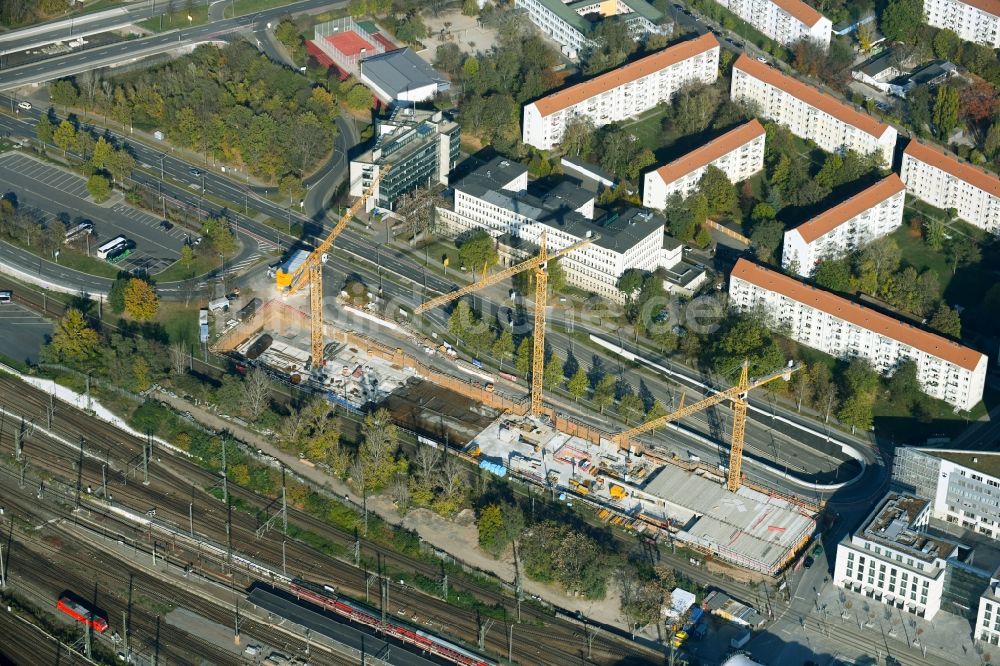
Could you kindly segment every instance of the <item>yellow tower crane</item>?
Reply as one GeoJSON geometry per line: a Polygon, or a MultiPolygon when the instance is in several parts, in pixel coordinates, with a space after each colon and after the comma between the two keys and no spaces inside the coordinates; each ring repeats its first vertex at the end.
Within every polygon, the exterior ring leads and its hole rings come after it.
{"type": "Polygon", "coordinates": [[[666,424],[680,419],[727,400],[733,401],[733,422],[731,446],[727,479],[727,488],[734,493],[742,484],[741,472],[745,427],[747,415],[747,396],[749,391],[769,383],[779,378],[787,379],[801,366],[793,365],[769,375],[751,382],[748,375],[748,363],[744,362],[737,385],[684,407],[682,398],[680,408],[671,413],[617,434],[611,439],[622,448],[628,448],[629,438],[654,430],[666,424]]]}
{"type": "Polygon", "coordinates": [[[539,254],[532,258],[502,270],[472,284],[429,300],[414,309],[416,315],[502,281],[526,270],[533,269],[535,273],[535,284],[533,350],[531,389],[531,415],[539,415],[542,410],[542,385],[544,366],[544,347],[545,311],[547,296],[547,274],[545,267],[548,261],[564,256],[593,242],[597,237],[586,238],[563,249],[549,253],[546,246],[546,237],[544,231],[539,240],[539,254]]]}
{"type": "Polygon", "coordinates": [[[334,242],[350,221],[361,209],[390,169],[392,165],[384,165],[368,187],[337,222],[323,241],[313,249],[303,263],[288,274],[279,270],[276,278],[278,287],[288,296],[295,294],[308,282],[310,290],[311,359],[313,368],[319,368],[323,365],[324,335],[322,268],[327,254],[334,242]]]}

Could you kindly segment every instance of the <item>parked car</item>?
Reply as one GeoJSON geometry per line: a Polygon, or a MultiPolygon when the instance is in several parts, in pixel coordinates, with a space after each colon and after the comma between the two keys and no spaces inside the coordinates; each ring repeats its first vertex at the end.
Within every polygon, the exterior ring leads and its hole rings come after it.
{"type": "Polygon", "coordinates": [[[32,105],[30,102],[26,101],[22,101],[18,103],[18,107],[23,110],[30,110],[32,109],[32,105]]]}
{"type": "Polygon", "coordinates": [[[166,220],[162,220],[159,224],[160,228],[164,229],[165,230],[169,230],[173,228],[173,225],[170,221],[166,220]]]}

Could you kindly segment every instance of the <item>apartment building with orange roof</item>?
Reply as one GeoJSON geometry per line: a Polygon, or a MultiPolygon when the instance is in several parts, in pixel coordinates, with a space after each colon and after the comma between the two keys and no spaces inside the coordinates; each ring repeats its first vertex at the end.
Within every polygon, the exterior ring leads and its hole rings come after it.
{"type": "Polygon", "coordinates": [[[902,224],[905,196],[905,187],[898,175],[893,174],[798,226],[785,232],[783,241],[782,266],[788,272],[805,277],[810,276],[818,263],[823,260],[839,258],[893,231],[902,224]]]}
{"type": "Polygon", "coordinates": [[[661,102],[667,101],[686,83],[697,81],[709,84],[718,78],[719,42],[710,32],[697,38],[685,41],[588,80],[548,95],[523,107],[522,142],[544,150],[550,149],[561,141],[566,125],[572,117],[581,116],[590,118],[597,127],[631,118],[651,109],[661,102]]]}
{"type": "Polygon", "coordinates": [[[879,152],[886,166],[891,166],[897,135],[894,128],[813,87],[743,54],[737,60],[733,67],[731,97],[735,101],[749,102],[755,105],[761,115],[787,127],[793,134],[813,141],[821,148],[829,152],[856,151],[863,154],[879,152]]]}
{"type": "Polygon", "coordinates": [[[907,189],[911,194],[935,207],[943,209],[955,209],[959,217],[974,225],[991,233],[1000,232],[1000,177],[962,161],[958,157],[912,139],[904,151],[900,172],[907,189]]]}
{"type": "Polygon", "coordinates": [[[686,197],[694,191],[708,166],[713,165],[721,169],[732,183],[743,181],[764,168],[765,130],[758,120],[754,119],[731,130],[681,157],[645,174],[643,192],[643,205],[648,208],[663,209],[673,193],[686,197]]]}
{"type": "Polygon", "coordinates": [[[924,0],[924,16],[929,25],[940,28],[947,28],[953,31],[963,40],[985,45],[995,48],[1000,48],[1000,0],[924,0]]]}
{"type": "Polygon", "coordinates": [[[803,39],[810,39],[827,50],[830,44],[832,29],[832,22],[818,11],[801,0],[716,0],[723,6],[752,25],[765,35],[783,45],[787,46],[803,39]]]}
{"type": "Polygon", "coordinates": [[[859,357],[869,361],[875,370],[884,375],[891,375],[902,361],[909,359],[916,363],[918,380],[924,393],[947,402],[959,410],[970,410],[982,400],[988,361],[986,355],[955,342],[834,294],[741,258],[731,272],[729,287],[730,307],[743,312],[762,310],[783,333],[800,343],[842,359],[859,357]]]}

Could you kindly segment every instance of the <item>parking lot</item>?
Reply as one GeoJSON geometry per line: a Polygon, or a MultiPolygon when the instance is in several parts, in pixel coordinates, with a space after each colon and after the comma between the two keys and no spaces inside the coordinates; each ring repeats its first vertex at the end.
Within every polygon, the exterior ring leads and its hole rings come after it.
{"type": "Polygon", "coordinates": [[[51,323],[25,307],[16,303],[0,304],[0,336],[3,340],[2,350],[4,355],[18,361],[33,363],[39,361],[39,352],[41,348],[52,334],[53,327],[51,323]]]}
{"type": "Polygon", "coordinates": [[[107,207],[97,205],[91,201],[82,177],[23,154],[10,152],[0,156],[0,194],[13,193],[20,204],[37,209],[47,224],[57,219],[68,224],[84,219],[92,220],[94,227],[94,233],[81,248],[95,255],[98,245],[121,234],[134,241],[136,246],[130,255],[119,263],[123,270],[142,270],[152,275],[160,272],[179,259],[181,248],[188,234],[179,227],[165,228],[161,226],[161,218],[120,203],[107,207]]]}

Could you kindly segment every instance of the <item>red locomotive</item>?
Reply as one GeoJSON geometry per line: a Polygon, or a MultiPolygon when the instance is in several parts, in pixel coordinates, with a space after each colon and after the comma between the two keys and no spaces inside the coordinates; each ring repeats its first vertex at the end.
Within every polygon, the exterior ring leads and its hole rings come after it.
{"type": "Polygon", "coordinates": [[[98,632],[103,632],[107,630],[108,626],[108,622],[101,612],[68,595],[64,594],[59,599],[57,603],[57,608],[78,621],[88,625],[98,632]]]}

